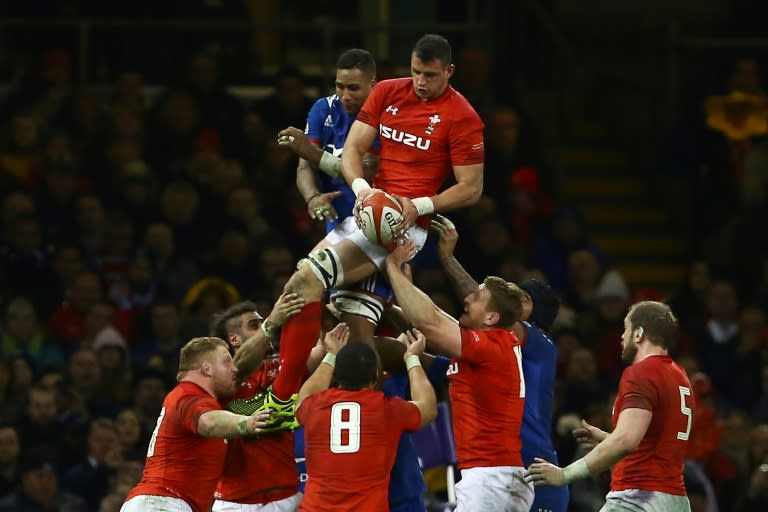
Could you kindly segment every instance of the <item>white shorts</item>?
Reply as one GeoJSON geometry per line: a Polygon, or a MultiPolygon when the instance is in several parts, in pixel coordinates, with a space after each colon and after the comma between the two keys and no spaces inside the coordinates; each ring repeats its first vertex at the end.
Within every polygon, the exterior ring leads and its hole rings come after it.
{"type": "Polygon", "coordinates": [[[691,510],[689,501],[687,496],[674,495],[657,491],[644,490],[638,489],[630,489],[621,491],[610,491],[606,497],[606,502],[599,512],[690,512],[691,510]]]}
{"type": "Polygon", "coordinates": [[[461,479],[456,485],[456,497],[457,501],[456,512],[507,512],[528,511],[534,499],[534,493],[533,484],[524,482],[525,467],[499,466],[496,467],[478,467],[461,470],[461,479]]]}
{"type": "Polygon", "coordinates": [[[215,500],[212,508],[212,512],[297,512],[303,496],[300,492],[289,497],[279,500],[262,504],[242,504],[221,500],[215,500]]]}
{"type": "Polygon", "coordinates": [[[143,495],[138,495],[125,502],[119,512],[192,512],[191,506],[182,499],[163,496],[143,495]]]}
{"type": "MultiPolygon", "coordinates": [[[[385,260],[389,252],[383,247],[370,241],[359,228],[356,223],[354,216],[349,216],[342,221],[331,231],[326,235],[325,240],[332,245],[346,239],[350,240],[362,250],[366,255],[379,269],[383,268],[385,260]]],[[[406,233],[407,238],[413,241],[416,245],[417,251],[421,250],[426,242],[428,231],[418,226],[414,225],[406,233]]]]}

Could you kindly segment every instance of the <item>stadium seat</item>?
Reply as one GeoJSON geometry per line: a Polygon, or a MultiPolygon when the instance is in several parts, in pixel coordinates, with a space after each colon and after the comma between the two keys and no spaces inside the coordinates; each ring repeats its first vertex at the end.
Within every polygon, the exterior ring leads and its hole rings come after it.
{"type": "Polygon", "coordinates": [[[450,410],[447,402],[439,402],[438,407],[438,413],[435,421],[413,434],[412,439],[422,470],[427,470],[435,467],[446,466],[446,485],[448,501],[440,504],[435,510],[444,511],[453,511],[456,505],[455,480],[456,454],[451,422],[450,410]]]}

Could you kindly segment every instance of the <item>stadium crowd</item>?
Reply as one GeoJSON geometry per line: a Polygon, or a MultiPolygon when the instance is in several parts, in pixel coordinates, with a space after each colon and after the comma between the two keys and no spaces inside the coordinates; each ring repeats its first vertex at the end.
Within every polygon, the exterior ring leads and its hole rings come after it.
{"type": "MultiPolygon", "coordinates": [[[[209,335],[214,314],[249,298],[266,317],[303,256],[325,235],[324,223],[311,219],[304,199],[295,186],[296,156],[277,142],[278,130],[304,126],[312,102],[299,69],[284,67],[276,77],[273,95],[249,102],[230,94],[220,80],[215,57],[206,53],[191,55],[181,79],[149,101],[141,73],[128,68],[120,73],[106,96],[77,85],[69,54],[50,48],[10,89],[0,105],[2,132],[0,136],[0,307],[2,312],[0,358],[0,510],[117,511],[139,478],[163,398],[175,385],[181,347],[191,338],[209,335]]],[[[456,254],[475,280],[494,274],[517,284],[531,277],[545,280],[559,293],[563,303],[550,331],[559,352],[552,431],[562,465],[584,454],[570,435],[581,419],[610,432],[611,410],[621,371],[621,337],[628,305],[641,299],[666,300],[680,321],[677,346],[672,355],[690,375],[696,403],[685,477],[692,510],[720,511],[755,510],[768,504],[768,344],[768,253],[757,242],[743,249],[760,273],[746,279],[703,250],[691,261],[688,280],[669,298],[649,289],[631,290],[607,256],[592,242],[579,215],[559,198],[556,175],[537,142],[533,123],[520,108],[472,91],[484,91],[458,69],[452,84],[472,102],[486,125],[484,196],[474,206],[448,213],[461,235],[456,254]]],[[[435,239],[431,237],[413,264],[413,281],[442,309],[457,319],[463,310],[442,269],[435,239]]],[[[606,473],[573,484],[569,511],[597,511],[607,491],[606,473]]],[[[753,201],[746,210],[732,204],[724,213],[738,219],[758,211],[753,201]]],[[[444,387],[437,389],[438,400],[448,397],[444,387]]],[[[432,481],[430,495],[442,492],[432,481]]]]}

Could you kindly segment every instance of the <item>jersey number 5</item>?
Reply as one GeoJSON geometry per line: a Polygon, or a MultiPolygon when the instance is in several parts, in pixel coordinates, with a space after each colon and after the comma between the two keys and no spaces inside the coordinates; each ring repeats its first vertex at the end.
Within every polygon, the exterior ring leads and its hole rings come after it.
{"type": "Polygon", "coordinates": [[[681,431],[677,433],[677,439],[680,440],[687,441],[689,438],[692,422],[692,410],[686,406],[685,396],[691,396],[691,391],[689,387],[679,386],[680,398],[680,405],[681,411],[687,418],[687,429],[683,432],[681,431]]]}
{"type": "Polygon", "coordinates": [[[360,448],[360,433],[361,411],[360,404],[355,402],[340,402],[333,405],[331,411],[330,438],[330,449],[332,453],[352,453],[357,452],[360,448]]]}

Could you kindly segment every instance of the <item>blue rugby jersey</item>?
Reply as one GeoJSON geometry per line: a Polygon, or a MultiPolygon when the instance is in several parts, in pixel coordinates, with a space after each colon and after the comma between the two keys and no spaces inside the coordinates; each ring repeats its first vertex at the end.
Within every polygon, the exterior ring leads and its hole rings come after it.
{"type": "MultiPolygon", "coordinates": [[[[351,126],[356,117],[348,114],[344,109],[338,96],[334,94],[319,99],[314,103],[308,114],[305,133],[311,141],[318,144],[323,150],[341,158],[344,144],[351,126]]],[[[342,177],[333,178],[322,172],[318,172],[321,192],[331,192],[339,190],[343,193],[333,201],[333,205],[339,215],[339,220],[326,220],[326,231],[330,231],[342,220],[351,215],[355,200],[355,195],[342,177]]],[[[379,144],[378,137],[373,145],[373,149],[378,149],[379,144]]]]}
{"type": "MultiPolygon", "coordinates": [[[[527,337],[522,347],[522,363],[526,388],[526,394],[523,419],[520,435],[522,442],[522,456],[525,467],[529,466],[536,456],[558,465],[557,455],[552,442],[552,415],[554,384],[557,367],[557,349],[552,339],[534,324],[522,321],[527,337]]],[[[544,510],[554,512],[566,512],[569,500],[569,486],[558,487],[542,486],[535,488],[535,496],[531,511],[544,510]]]]}

